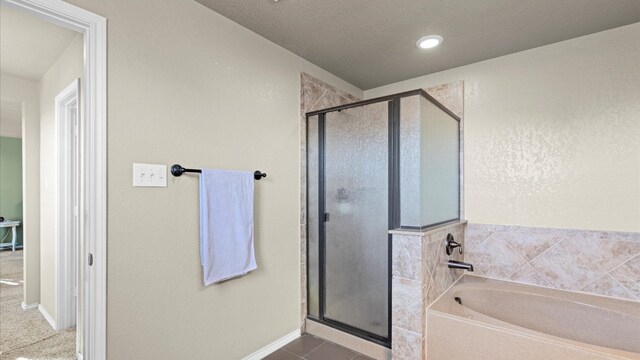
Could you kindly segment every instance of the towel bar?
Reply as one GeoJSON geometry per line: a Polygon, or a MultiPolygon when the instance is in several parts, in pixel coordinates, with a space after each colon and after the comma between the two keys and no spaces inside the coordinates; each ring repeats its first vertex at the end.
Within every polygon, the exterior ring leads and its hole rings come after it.
{"type": "MultiPolygon", "coordinates": [[[[174,164],[171,168],[170,170],[172,175],[177,177],[182,175],[182,174],[186,172],[191,173],[200,173],[203,171],[199,169],[193,169],[185,168],[178,164],[174,164]]],[[[262,172],[258,170],[257,169],[254,173],[254,178],[255,180],[259,180],[267,176],[267,174],[262,172]]]]}

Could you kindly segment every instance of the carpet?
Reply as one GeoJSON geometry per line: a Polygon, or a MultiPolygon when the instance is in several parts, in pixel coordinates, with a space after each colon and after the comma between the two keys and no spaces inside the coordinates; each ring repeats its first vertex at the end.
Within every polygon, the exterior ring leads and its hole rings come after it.
{"type": "Polygon", "coordinates": [[[14,252],[8,251],[0,251],[0,359],[13,360],[64,360],[75,359],[75,348],[76,334],[74,328],[56,332],[49,324],[37,308],[23,310],[21,304],[23,297],[23,250],[14,252]]]}

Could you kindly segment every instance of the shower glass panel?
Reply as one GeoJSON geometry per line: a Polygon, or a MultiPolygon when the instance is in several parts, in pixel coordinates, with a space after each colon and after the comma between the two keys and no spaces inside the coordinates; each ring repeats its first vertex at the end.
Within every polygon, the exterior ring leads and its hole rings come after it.
{"type": "Polygon", "coordinates": [[[325,232],[325,302],[324,321],[334,321],[385,338],[389,335],[388,313],[389,259],[388,245],[389,215],[389,106],[387,101],[325,114],[324,127],[324,180],[325,232]]]}
{"type": "Polygon", "coordinates": [[[413,226],[417,227],[421,225],[420,212],[420,197],[415,195],[420,193],[420,159],[421,155],[420,136],[421,121],[420,110],[420,96],[416,96],[400,98],[400,132],[401,136],[400,151],[400,186],[402,190],[400,194],[401,218],[401,224],[408,226],[413,226]]]}
{"type": "Polygon", "coordinates": [[[459,219],[459,120],[443,109],[441,105],[434,100],[421,95],[415,95],[400,98],[400,139],[399,162],[400,184],[400,227],[407,229],[421,229],[459,219]]]}
{"type": "Polygon", "coordinates": [[[422,122],[421,135],[421,147],[422,151],[420,176],[421,188],[421,225],[426,226],[443,223],[459,218],[459,122],[453,120],[449,114],[424,98],[420,98],[421,104],[421,118],[422,122]]]}

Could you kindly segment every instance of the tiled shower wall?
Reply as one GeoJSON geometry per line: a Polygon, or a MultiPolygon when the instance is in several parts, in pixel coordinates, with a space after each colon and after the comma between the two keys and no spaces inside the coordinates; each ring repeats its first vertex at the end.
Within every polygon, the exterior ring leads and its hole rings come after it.
{"type": "Polygon", "coordinates": [[[640,233],[587,231],[583,230],[476,224],[469,224],[467,230],[465,259],[474,265],[476,274],[485,276],[552,288],[585,292],[640,301],[640,233]]]}

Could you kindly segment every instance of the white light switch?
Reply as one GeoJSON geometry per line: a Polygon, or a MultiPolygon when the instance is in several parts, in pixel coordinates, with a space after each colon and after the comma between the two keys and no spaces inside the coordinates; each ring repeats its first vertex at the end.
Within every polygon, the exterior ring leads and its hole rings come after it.
{"type": "Polygon", "coordinates": [[[167,166],[165,165],[133,163],[133,187],[167,187],[167,166]]]}

